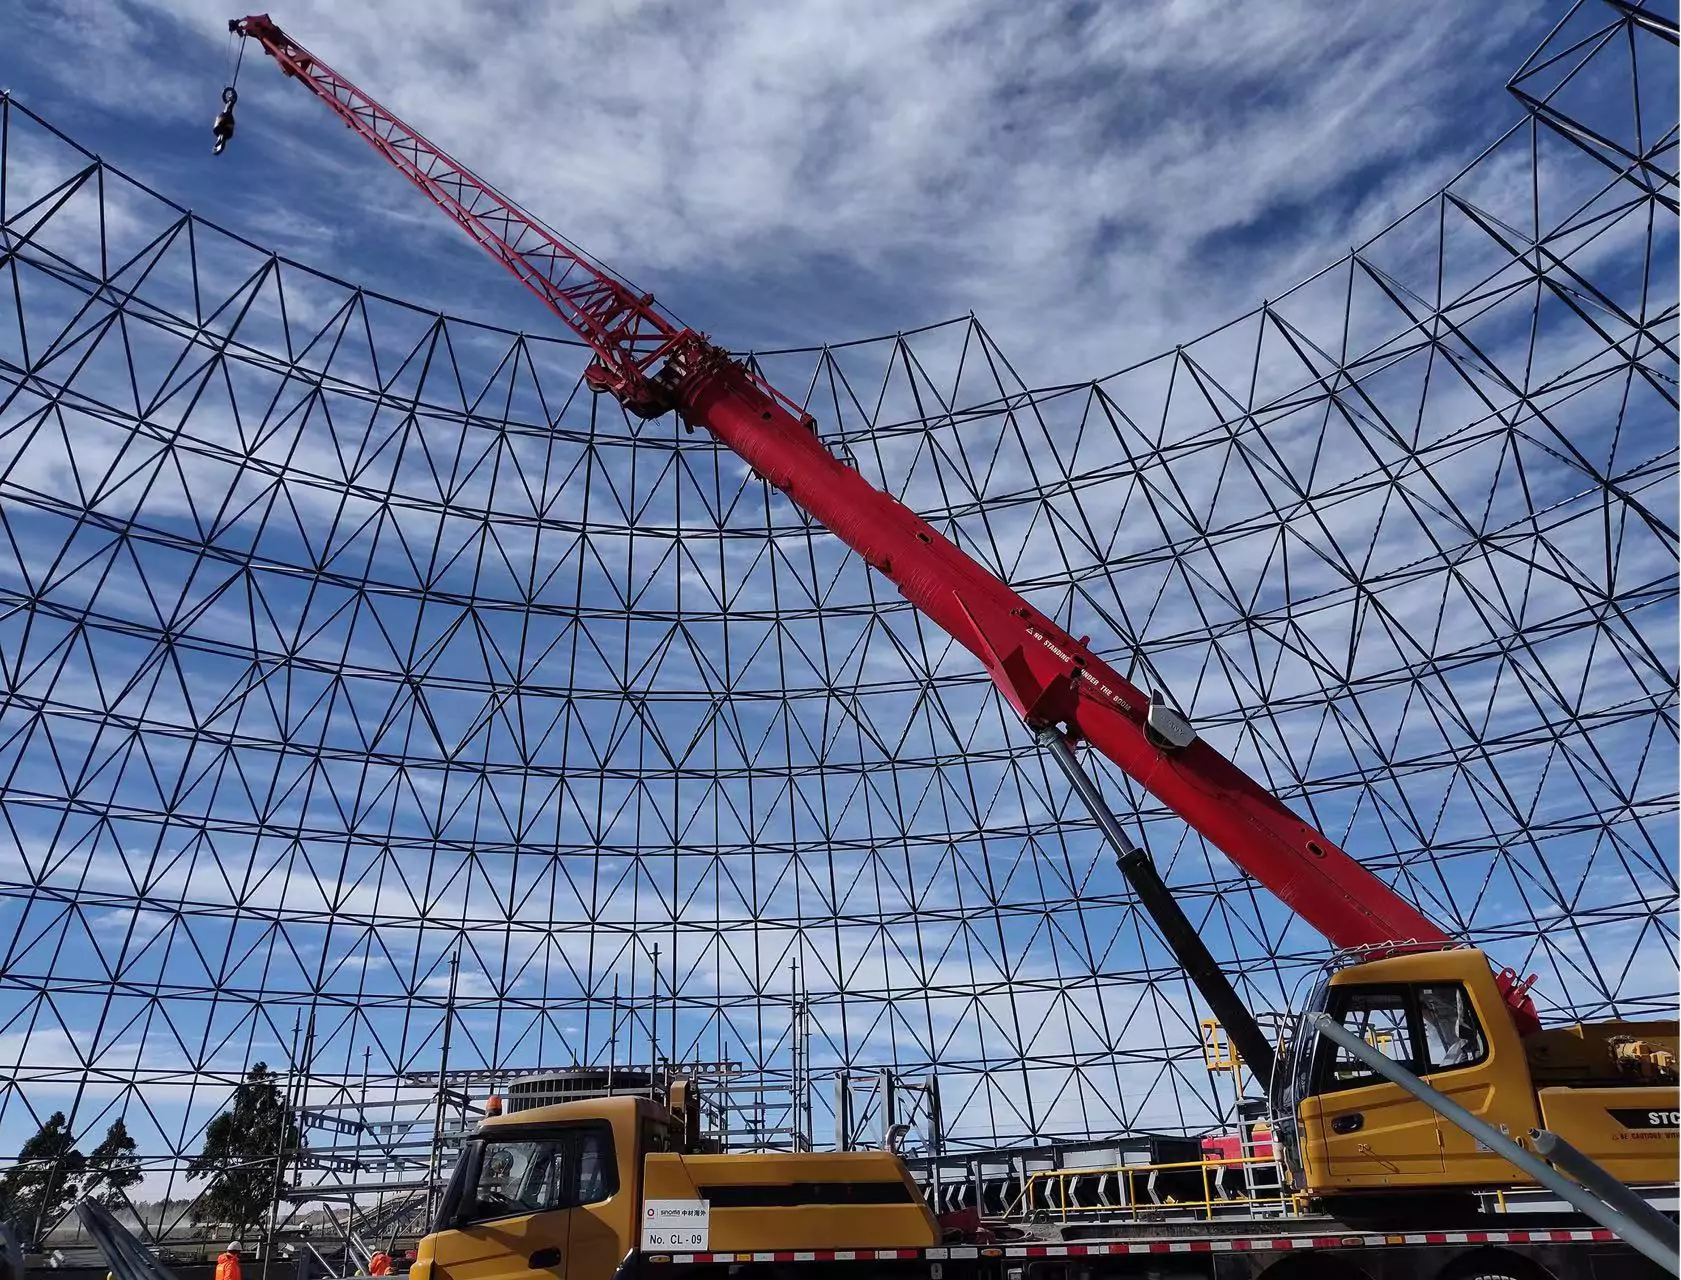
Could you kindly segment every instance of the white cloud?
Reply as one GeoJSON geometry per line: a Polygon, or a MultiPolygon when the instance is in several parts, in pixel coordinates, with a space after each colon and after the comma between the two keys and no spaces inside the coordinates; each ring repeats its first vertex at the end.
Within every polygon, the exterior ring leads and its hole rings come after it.
{"type": "MultiPolygon", "coordinates": [[[[695,8],[658,0],[490,8],[443,0],[393,8],[310,1],[286,11],[286,27],[319,55],[603,260],[669,283],[669,302],[709,327],[728,317],[755,343],[780,332],[827,339],[862,322],[861,297],[879,329],[975,308],[992,321],[1036,381],[1093,373],[1215,323],[1323,265],[1326,245],[1354,243],[1408,192],[1422,198],[1467,158],[1463,111],[1501,99],[1486,60],[1517,55],[1536,6],[1505,6],[1498,24],[1462,3],[1335,11],[1304,2],[1241,7],[1213,21],[1190,5],[1044,6],[811,2],[772,9],[741,2],[695,8]],[[1198,260],[1219,236],[1242,237],[1245,271],[1198,260]],[[800,278],[838,261],[820,289],[800,278]]],[[[38,28],[65,56],[56,74],[92,86],[116,60],[149,68],[123,108],[175,124],[188,68],[208,82],[222,60],[226,12],[210,0],[141,0],[122,19],[171,36],[151,43],[76,6],[38,28]]],[[[280,127],[317,152],[335,126],[253,48],[245,55],[243,116],[274,126],[235,145],[267,146],[280,127]]],[[[418,199],[383,179],[371,154],[356,185],[412,242],[458,234],[418,199]]]]}

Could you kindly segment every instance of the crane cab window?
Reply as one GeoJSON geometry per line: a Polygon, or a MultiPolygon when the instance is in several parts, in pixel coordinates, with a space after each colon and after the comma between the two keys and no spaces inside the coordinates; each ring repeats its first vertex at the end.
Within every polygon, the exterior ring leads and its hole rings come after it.
{"type": "Polygon", "coordinates": [[[480,1143],[456,1219],[458,1225],[572,1208],[605,1200],[617,1191],[617,1175],[610,1128],[604,1124],[571,1126],[516,1138],[486,1138],[480,1143]]]}
{"type": "Polygon", "coordinates": [[[1478,1064],[1488,1056],[1487,1041],[1465,988],[1459,984],[1421,985],[1417,993],[1426,1059],[1426,1072],[1453,1070],[1478,1064]]]}
{"type": "MultiPolygon", "coordinates": [[[[1421,1076],[1473,1066],[1487,1059],[1488,1043],[1465,987],[1454,983],[1371,986],[1342,986],[1329,989],[1329,1011],[1345,1028],[1401,1066],[1421,1076]]],[[[1383,1079],[1349,1052],[1322,1039],[1315,1056],[1314,1092],[1329,1092],[1372,1085],[1383,1079]]]]}
{"type": "MultiPolygon", "coordinates": [[[[1347,1030],[1401,1065],[1414,1070],[1419,1062],[1407,988],[1354,987],[1334,990],[1332,1012],[1347,1030]]],[[[1347,1050],[1322,1040],[1322,1078],[1319,1084],[1320,1091],[1334,1091],[1359,1087],[1379,1082],[1382,1078],[1347,1050]]]]}

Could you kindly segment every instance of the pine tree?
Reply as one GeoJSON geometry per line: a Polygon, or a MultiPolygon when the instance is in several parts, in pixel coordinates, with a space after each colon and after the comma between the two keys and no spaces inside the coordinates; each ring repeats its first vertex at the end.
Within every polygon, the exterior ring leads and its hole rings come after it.
{"type": "Polygon", "coordinates": [[[0,1177],[0,1216],[13,1223],[25,1240],[35,1241],[53,1226],[71,1206],[78,1193],[77,1182],[85,1167],[85,1158],[76,1150],[64,1113],[56,1111],[18,1152],[17,1163],[0,1177]]]}
{"type": "Polygon", "coordinates": [[[262,1063],[255,1063],[237,1087],[230,1108],[215,1117],[206,1128],[203,1149],[188,1165],[188,1178],[210,1178],[209,1186],[195,1203],[192,1214],[195,1221],[229,1222],[238,1231],[262,1223],[279,1189],[280,1182],[299,1145],[300,1134],[287,1109],[275,1075],[262,1063]]]}
{"type": "Polygon", "coordinates": [[[113,1206],[123,1201],[123,1190],[141,1181],[143,1174],[136,1152],[136,1143],[127,1130],[123,1118],[118,1118],[110,1125],[104,1138],[87,1158],[87,1171],[91,1178],[97,1176],[100,1180],[94,1194],[103,1204],[113,1206]]]}

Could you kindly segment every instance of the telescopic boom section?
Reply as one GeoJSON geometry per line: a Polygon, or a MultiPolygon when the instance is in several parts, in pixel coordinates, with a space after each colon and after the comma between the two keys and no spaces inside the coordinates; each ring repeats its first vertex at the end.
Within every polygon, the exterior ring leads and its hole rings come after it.
{"type": "Polygon", "coordinates": [[[288,76],[296,78],[406,176],[492,256],[542,299],[597,354],[587,373],[592,390],[611,393],[633,411],[654,418],[669,408],[649,390],[649,372],[675,351],[703,339],[661,312],[650,295],[639,294],[497,192],[288,36],[264,14],[229,21],[230,32],[256,40],[288,76]]]}
{"type": "MultiPolygon", "coordinates": [[[[910,603],[975,655],[1030,729],[1057,728],[1070,743],[1085,741],[1117,765],[1340,949],[1444,945],[1454,940],[1412,905],[1204,741],[1187,733],[1159,733],[1151,724],[1151,700],[1099,657],[891,495],[874,487],[821,444],[810,416],[703,335],[676,323],[654,304],[503,196],[283,33],[267,16],[231,21],[229,30],[254,39],[527,286],[596,354],[584,376],[592,390],[611,394],[632,413],[649,418],[675,411],[688,426],[705,429],[890,580],[910,603]]],[[[1507,969],[1500,977],[1521,1027],[1538,1025],[1527,983],[1507,969]]]]}

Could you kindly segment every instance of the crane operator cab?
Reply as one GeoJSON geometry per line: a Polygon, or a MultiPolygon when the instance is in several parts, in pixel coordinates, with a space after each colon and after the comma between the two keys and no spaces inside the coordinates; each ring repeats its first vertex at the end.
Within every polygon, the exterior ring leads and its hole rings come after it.
{"type": "Polygon", "coordinates": [[[1518,1139],[1539,1128],[1552,1129],[1628,1185],[1672,1183],[1681,1153],[1675,1063],[1676,1022],[1608,1022],[1545,1030],[1521,1037],[1488,961],[1480,950],[1452,948],[1370,959],[1335,971],[1317,985],[1278,1060],[1270,1103],[1290,1185],[1311,1198],[1352,1204],[1370,1192],[1457,1192],[1529,1184],[1532,1180],[1405,1090],[1378,1075],[1347,1051],[1306,1029],[1305,1016],[1325,1011],[1356,1035],[1492,1126],[1518,1139]]]}

